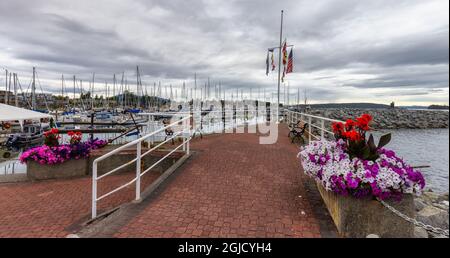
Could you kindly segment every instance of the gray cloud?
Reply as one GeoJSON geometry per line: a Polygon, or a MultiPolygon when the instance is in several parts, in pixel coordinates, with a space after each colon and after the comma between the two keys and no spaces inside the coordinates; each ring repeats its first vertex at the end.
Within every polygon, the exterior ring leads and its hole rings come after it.
{"type": "MultiPolygon", "coordinates": [[[[448,2],[439,0],[431,1],[408,0],[402,1],[375,1],[337,0],[317,1],[299,0],[275,1],[264,0],[236,1],[177,1],[110,1],[2,0],[0,4],[0,66],[16,72],[28,81],[32,66],[37,66],[44,86],[49,91],[57,91],[58,81],[62,73],[69,75],[76,74],[79,79],[89,80],[95,71],[98,82],[112,81],[112,74],[126,73],[127,78],[132,82],[138,64],[146,86],[158,81],[179,87],[184,80],[192,87],[194,72],[198,75],[200,86],[209,77],[216,83],[231,91],[236,88],[244,88],[247,92],[262,89],[274,92],[277,88],[272,76],[265,77],[265,57],[267,48],[278,44],[279,10],[285,9],[285,35],[290,43],[295,44],[295,61],[294,72],[287,77],[293,89],[297,87],[308,90],[311,99],[324,102],[345,101],[361,102],[361,89],[372,91],[374,96],[394,96],[392,89],[401,88],[410,95],[432,95],[426,101],[435,100],[448,103],[447,91],[440,91],[448,87],[449,57],[448,2]]],[[[395,94],[399,98],[407,95],[395,94]]]]}

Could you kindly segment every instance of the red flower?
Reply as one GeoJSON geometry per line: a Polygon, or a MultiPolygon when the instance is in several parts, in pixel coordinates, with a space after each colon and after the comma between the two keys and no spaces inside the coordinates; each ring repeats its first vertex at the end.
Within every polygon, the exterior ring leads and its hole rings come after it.
{"type": "Polygon", "coordinates": [[[356,122],[351,119],[348,119],[345,124],[345,127],[347,131],[349,131],[353,129],[353,128],[356,124],[356,122]]]}
{"type": "Polygon", "coordinates": [[[345,132],[344,135],[347,138],[352,141],[358,141],[362,139],[362,136],[357,131],[353,129],[353,130],[345,132]]]}
{"type": "Polygon", "coordinates": [[[371,130],[370,129],[369,124],[372,120],[372,117],[368,114],[363,114],[362,116],[357,118],[357,127],[362,130],[365,131],[371,130]]]}
{"type": "Polygon", "coordinates": [[[344,124],[340,122],[333,122],[332,125],[333,132],[336,134],[342,134],[344,131],[344,124]]]}
{"type": "Polygon", "coordinates": [[[368,121],[370,123],[373,119],[371,115],[369,114],[363,114],[361,117],[368,121]]]}

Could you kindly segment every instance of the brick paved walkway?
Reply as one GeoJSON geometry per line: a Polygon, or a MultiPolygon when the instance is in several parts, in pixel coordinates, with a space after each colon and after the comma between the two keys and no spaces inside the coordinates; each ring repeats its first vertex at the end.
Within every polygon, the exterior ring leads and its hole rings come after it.
{"type": "MultiPolygon", "coordinates": [[[[259,145],[257,134],[236,134],[214,135],[194,140],[191,146],[196,153],[171,176],[152,194],[140,204],[132,204],[130,209],[109,222],[106,230],[94,236],[135,237],[308,237],[335,236],[335,229],[312,182],[302,174],[296,156],[299,148],[288,141],[286,127],[280,127],[280,137],[278,143],[273,145],[259,145]]],[[[70,233],[79,232],[81,224],[90,218],[91,177],[66,180],[53,180],[31,183],[0,184],[0,237],[64,237],[70,233]]],[[[134,185],[99,202],[99,210],[108,209],[130,201],[134,198],[134,185]]],[[[100,193],[122,184],[135,174],[132,173],[106,177],[104,183],[98,186],[100,193]]],[[[151,183],[159,174],[149,172],[143,179],[143,188],[151,183]]]]}
{"type": "MultiPolygon", "coordinates": [[[[83,178],[60,180],[53,180],[31,183],[0,184],[0,237],[64,237],[79,230],[80,224],[90,219],[91,206],[91,177],[83,177],[83,178]]],[[[99,209],[102,210],[110,209],[119,205],[133,200],[134,196],[134,186],[130,186],[106,199],[99,202],[99,209]]],[[[107,177],[99,185],[99,193],[104,193],[129,181],[133,174],[131,173],[107,177]]],[[[144,176],[142,181],[144,185],[149,185],[159,175],[156,173],[149,173],[144,176]]]]}
{"type": "Polygon", "coordinates": [[[110,235],[116,237],[321,237],[325,229],[325,236],[334,236],[334,229],[330,218],[326,214],[320,199],[308,191],[312,183],[302,173],[296,157],[299,148],[290,143],[287,137],[287,128],[280,126],[280,135],[278,143],[273,145],[259,145],[257,134],[230,134],[209,136],[201,140],[194,140],[191,147],[198,152],[179,169],[165,184],[160,191],[141,204],[138,208],[126,215],[128,219],[115,234],[110,235]],[[307,181],[310,186],[304,186],[307,181]]]}

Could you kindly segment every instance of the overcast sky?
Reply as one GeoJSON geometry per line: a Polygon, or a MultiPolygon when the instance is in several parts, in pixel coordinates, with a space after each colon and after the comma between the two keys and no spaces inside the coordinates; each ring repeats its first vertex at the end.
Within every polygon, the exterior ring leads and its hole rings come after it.
{"type": "MultiPolygon", "coordinates": [[[[97,91],[101,91],[105,80],[112,81],[113,74],[125,73],[129,81],[135,81],[135,66],[139,65],[144,85],[152,85],[156,81],[179,88],[184,80],[192,88],[195,72],[201,85],[209,75],[214,83],[221,82],[224,88],[235,89],[276,91],[276,73],[265,76],[266,49],[279,43],[280,10],[285,9],[284,35],[289,43],[294,45],[294,73],[287,76],[293,100],[298,88],[307,90],[311,102],[373,102],[389,104],[392,100],[401,105],[449,104],[449,4],[447,0],[364,1],[356,0],[269,1],[261,0],[221,1],[201,1],[169,0],[161,1],[139,0],[70,0],[0,0],[0,67],[18,73],[22,87],[27,88],[33,66],[37,67],[40,82],[46,91],[59,91],[61,74],[68,78],[74,75],[87,82],[95,71],[98,80],[97,91]]],[[[4,87],[4,69],[0,71],[0,90],[4,87]]]]}

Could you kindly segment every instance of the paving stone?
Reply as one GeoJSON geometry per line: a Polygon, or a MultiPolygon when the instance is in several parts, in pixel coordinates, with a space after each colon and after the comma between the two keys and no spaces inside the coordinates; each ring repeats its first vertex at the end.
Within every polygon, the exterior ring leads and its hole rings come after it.
{"type": "Polygon", "coordinates": [[[311,207],[318,205],[310,203],[302,181],[310,179],[304,175],[296,157],[299,150],[298,146],[290,143],[287,134],[286,128],[280,127],[278,143],[271,145],[259,145],[259,134],[231,134],[206,136],[202,140],[194,139],[190,147],[198,153],[183,165],[174,177],[155,199],[158,201],[151,202],[118,231],[114,236],[119,237],[158,237],[157,229],[160,222],[154,219],[163,214],[177,219],[181,225],[169,225],[165,230],[173,233],[173,237],[196,237],[200,236],[223,237],[321,237],[320,224],[326,223],[328,228],[333,228],[331,218],[325,221],[317,219],[311,207]],[[174,207],[183,207],[181,212],[175,212],[174,207]],[[211,225],[210,230],[206,231],[205,225],[211,225]],[[136,232],[135,228],[144,229],[136,232]]]}

